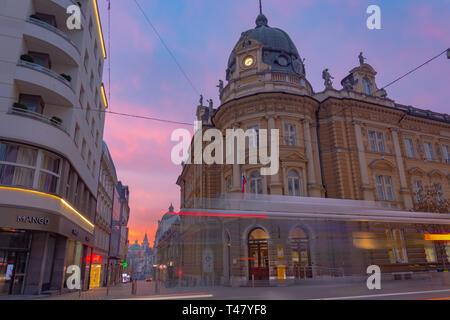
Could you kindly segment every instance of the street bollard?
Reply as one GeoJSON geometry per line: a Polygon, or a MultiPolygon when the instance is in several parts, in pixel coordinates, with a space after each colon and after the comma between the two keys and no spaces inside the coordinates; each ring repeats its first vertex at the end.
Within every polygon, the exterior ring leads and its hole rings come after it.
{"type": "Polygon", "coordinates": [[[131,294],[133,295],[136,295],[137,289],[137,284],[136,280],[133,280],[132,283],[132,288],[131,292],[132,290],[131,294]]]}
{"type": "Polygon", "coordinates": [[[252,286],[254,289],[254,274],[252,274],[252,286]]]}

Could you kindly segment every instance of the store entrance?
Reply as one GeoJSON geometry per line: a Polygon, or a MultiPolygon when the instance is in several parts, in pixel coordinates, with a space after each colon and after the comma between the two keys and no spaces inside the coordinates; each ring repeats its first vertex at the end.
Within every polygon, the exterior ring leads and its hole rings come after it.
{"type": "Polygon", "coordinates": [[[25,252],[4,250],[0,250],[0,295],[4,295],[13,294],[17,295],[22,293],[25,275],[27,255],[29,253],[25,252]]]}
{"type": "Polygon", "coordinates": [[[0,295],[17,294],[23,294],[23,289],[31,239],[31,233],[26,231],[12,231],[0,229],[0,295]]]}

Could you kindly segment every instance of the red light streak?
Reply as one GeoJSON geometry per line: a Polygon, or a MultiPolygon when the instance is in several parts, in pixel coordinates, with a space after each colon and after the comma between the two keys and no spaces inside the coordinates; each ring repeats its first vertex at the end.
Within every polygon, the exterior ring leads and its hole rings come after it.
{"type": "Polygon", "coordinates": [[[186,212],[178,212],[180,213],[172,212],[166,212],[169,214],[188,215],[205,216],[209,216],[228,217],[234,217],[253,218],[267,218],[270,216],[268,215],[261,215],[241,214],[233,214],[213,213],[206,213],[186,212]]]}

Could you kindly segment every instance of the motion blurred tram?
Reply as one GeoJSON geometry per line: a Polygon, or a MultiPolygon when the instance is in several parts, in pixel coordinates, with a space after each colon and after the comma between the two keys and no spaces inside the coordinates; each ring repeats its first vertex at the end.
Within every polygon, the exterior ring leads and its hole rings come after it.
{"type": "Polygon", "coordinates": [[[263,195],[246,195],[239,198],[228,197],[203,200],[198,208],[183,208],[178,212],[167,212],[179,216],[179,223],[167,229],[178,230],[158,244],[158,253],[164,255],[165,248],[178,246],[179,257],[170,257],[177,269],[183,270],[180,279],[212,280],[216,283],[235,286],[290,284],[312,279],[325,279],[343,277],[367,276],[367,267],[373,265],[380,266],[382,277],[395,280],[426,278],[441,272],[447,273],[450,268],[450,214],[437,213],[409,212],[387,207],[384,203],[366,201],[263,195]]]}

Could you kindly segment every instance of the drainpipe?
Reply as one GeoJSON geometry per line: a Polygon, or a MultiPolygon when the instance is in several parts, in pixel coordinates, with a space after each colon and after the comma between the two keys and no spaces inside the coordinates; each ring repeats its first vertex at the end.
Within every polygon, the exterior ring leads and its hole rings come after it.
{"type": "MultiPolygon", "coordinates": [[[[321,104],[320,103],[318,109],[316,112],[316,118],[317,122],[316,129],[316,133],[318,146],[319,156],[319,162],[321,174],[321,183],[323,187],[324,185],[324,174],[323,165],[322,152],[320,144],[320,127],[319,114],[321,106],[321,104]]],[[[327,189],[325,186],[325,198],[328,198],[327,189]]]]}

